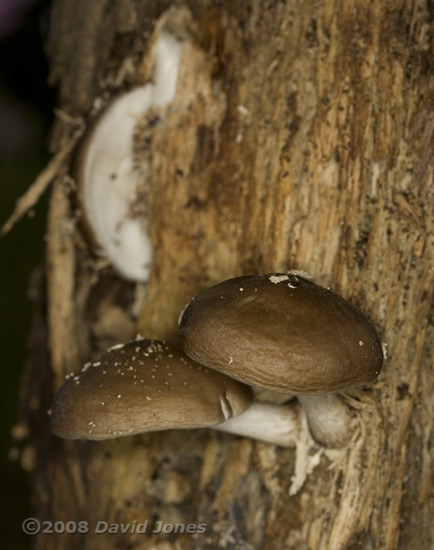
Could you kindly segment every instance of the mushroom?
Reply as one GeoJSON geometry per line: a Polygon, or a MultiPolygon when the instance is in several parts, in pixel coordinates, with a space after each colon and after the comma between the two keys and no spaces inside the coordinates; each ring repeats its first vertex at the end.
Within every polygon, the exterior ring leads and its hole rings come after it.
{"type": "Polygon", "coordinates": [[[79,373],[70,375],[54,396],[51,411],[51,424],[53,433],[61,438],[100,440],[159,430],[215,426],[243,412],[252,402],[252,391],[248,386],[196,363],[184,355],[181,350],[165,342],[141,339],[126,344],[114,346],[99,360],[85,365],[79,373]]]}
{"type": "Polygon", "coordinates": [[[53,433],[61,438],[98,440],[114,438],[152,431],[208,427],[238,435],[251,437],[282,446],[291,446],[295,444],[300,426],[297,408],[294,404],[279,408],[277,415],[274,404],[252,403],[253,395],[250,387],[195,362],[186,356],[179,348],[162,341],[139,339],[133,342],[114,346],[99,360],[85,365],[78,374],[70,374],[55,395],[51,409],[51,424],[53,433]]]}
{"type": "Polygon", "coordinates": [[[91,125],[80,142],[74,156],[71,172],[77,186],[77,196],[84,226],[93,243],[110,261],[118,272],[127,279],[144,282],[148,280],[152,253],[152,247],[147,228],[148,218],[146,199],[150,176],[150,164],[146,159],[139,162],[134,152],[134,132],[139,121],[149,114],[150,125],[163,119],[163,108],[175,98],[182,46],[180,40],[164,30],[157,37],[150,53],[153,64],[152,82],[137,87],[116,97],[91,125]]]}
{"type": "Polygon", "coordinates": [[[206,290],[193,299],[180,317],[179,336],[182,349],[192,359],[242,382],[277,392],[296,394],[305,412],[313,437],[324,446],[337,447],[347,444],[353,432],[353,412],[336,392],[354,385],[374,380],[381,370],[383,355],[380,340],[374,328],[361,312],[335,293],[297,275],[276,273],[272,274],[239,277],[227,280],[206,290]]]}
{"type": "Polygon", "coordinates": [[[86,364],[79,373],[69,375],[54,397],[51,409],[51,424],[53,433],[61,438],[100,440],[159,430],[209,427],[235,434],[252,437],[283,446],[291,446],[295,444],[299,427],[298,413],[294,404],[280,408],[277,416],[274,405],[259,403],[252,403],[253,395],[250,387],[195,362],[186,356],[179,348],[162,341],[139,339],[129,343],[113,346],[100,360],[86,364]]]}

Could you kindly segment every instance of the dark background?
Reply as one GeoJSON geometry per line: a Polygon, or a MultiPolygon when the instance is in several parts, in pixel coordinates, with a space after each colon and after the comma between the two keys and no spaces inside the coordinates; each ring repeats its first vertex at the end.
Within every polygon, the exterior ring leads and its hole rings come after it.
{"type": "MultiPolygon", "coordinates": [[[[32,318],[33,305],[29,297],[29,291],[32,272],[44,264],[44,238],[48,193],[45,193],[33,212],[22,220],[5,236],[0,239],[0,367],[1,371],[0,398],[0,464],[2,496],[0,502],[0,539],[2,548],[17,550],[31,548],[32,538],[21,531],[21,522],[32,514],[29,477],[21,465],[28,463],[31,456],[26,440],[15,440],[11,435],[11,428],[17,423],[19,387],[27,355],[27,340],[32,318]]],[[[49,0],[1,0],[0,5],[0,227],[13,211],[15,202],[34,180],[48,161],[49,128],[52,122],[55,94],[46,84],[48,72],[44,46],[49,20],[49,0]]]]}

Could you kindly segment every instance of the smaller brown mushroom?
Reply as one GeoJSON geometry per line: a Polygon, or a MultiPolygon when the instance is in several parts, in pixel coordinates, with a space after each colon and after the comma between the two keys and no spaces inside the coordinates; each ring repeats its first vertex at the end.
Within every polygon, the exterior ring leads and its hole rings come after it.
{"type": "Polygon", "coordinates": [[[353,432],[353,412],[336,392],[353,385],[373,381],[381,370],[383,355],[380,341],[374,328],[361,312],[332,291],[321,287],[297,275],[288,272],[264,275],[239,277],[227,280],[206,290],[193,299],[181,315],[179,333],[181,346],[186,354],[196,361],[247,384],[277,392],[297,395],[303,407],[313,436],[325,446],[338,447],[347,443],[353,432]]]}
{"type": "Polygon", "coordinates": [[[101,440],[159,430],[196,428],[215,426],[241,413],[252,404],[252,390],[245,385],[196,363],[187,357],[177,348],[165,342],[141,339],[126,344],[114,346],[99,360],[85,365],[79,373],[70,375],[55,395],[51,409],[51,424],[53,433],[61,438],[101,440]]]}

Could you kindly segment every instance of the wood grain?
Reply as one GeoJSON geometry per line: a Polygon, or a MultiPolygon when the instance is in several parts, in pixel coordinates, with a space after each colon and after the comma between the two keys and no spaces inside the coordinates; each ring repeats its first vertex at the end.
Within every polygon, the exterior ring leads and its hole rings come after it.
{"type": "MultiPolygon", "coordinates": [[[[323,450],[306,437],[296,449],[281,449],[208,431],[168,432],[98,443],[54,441],[38,454],[34,476],[37,511],[42,519],[127,522],[207,523],[206,535],[148,535],[134,534],[39,535],[36,549],[150,548],[155,549],[210,548],[326,550],[374,549],[431,549],[434,544],[433,452],[434,386],[432,302],[434,266],[434,193],[433,180],[434,14],[428,2],[369,2],[359,0],[320,2],[213,2],[194,0],[173,8],[167,24],[183,38],[184,47],[176,97],[150,135],[150,148],[140,151],[140,125],[137,134],[137,151],[152,162],[149,202],[154,257],[144,305],[136,323],[133,285],[120,281],[110,268],[99,270],[80,234],[65,236],[65,223],[72,215],[60,183],[54,188],[48,231],[50,365],[56,381],[105,347],[137,331],[148,337],[175,339],[179,311],[195,294],[225,277],[298,268],[315,274],[315,282],[332,287],[369,316],[388,345],[388,358],[376,385],[348,392],[347,400],[358,413],[359,428],[350,446],[340,451],[323,450]],[[102,331],[95,330],[108,309],[121,313],[102,331]],[[290,495],[295,478],[302,487],[290,495]]],[[[140,80],[148,41],[156,20],[171,2],[72,2],[54,1],[49,46],[53,81],[59,83],[61,108],[72,115],[87,117],[95,98],[140,80]]],[[[72,130],[59,120],[52,133],[60,144],[72,130]]]]}

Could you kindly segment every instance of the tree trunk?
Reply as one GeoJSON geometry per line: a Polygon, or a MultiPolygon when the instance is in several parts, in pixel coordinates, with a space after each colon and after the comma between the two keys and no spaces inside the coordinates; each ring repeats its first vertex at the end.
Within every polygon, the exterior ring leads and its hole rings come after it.
{"type": "Polygon", "coordinates": [[[185,44],[175,97],[162,123],[152,130],[148,155],[153,170],[149,192],[150,234],[154,249],[149,284],[130,284],[97,261],[77,222],[69,178],[59,174],[52,191],[47,240],[47,315],[49,362],[34,360],[25,382],[26,404],[36,392],[41,408],[26,406],[27,421],[31,423],[36,453],[34,476],[37,517],[42,521],[86,521],[76,534],[39,533],[36,549],[162,549],[199,548],[350,550],[432,549],[434,545],[433,437],[434,415],[433,320],[434,231],[433,144],[434,118],[434,11],[430,2],[304,1],[229,1],[191,0],[185,4],[138,0],[54,0],[48,45],[52,82],[58,84],[61,114],[52,129],[55,150],[68,140],[80,121],[90,122],[96,98],[105,98],[146,79],[147,46],[156,24],[162,18],[185,44]],[[315,282],[332,288],[358,307],[371,319],[388,345],[388,358],[374,386],[348,391],[347,400],[357,410],[358,430],[349,446],[337,451],[320,447],[305,432],[296,449],[286,449],[207,430],[162,432],[101,442],[63,441],[49,435],[49,423],[43,409],[66,374],[99,357],[108,346],[141,335],[176,340],[178,313],[193,296],[220,280],[243,274],[283,271],[295,268],[313,273],[315,282]],[[151,533],[159,520],[166,524],[206,524],[206,533],[151,533]],[[146,534],[131,526],[127,532],[95,534],[97,521],[120,524],[148,523],[146,534]],[[53,374],[52,392],[39,382],[53,374]]]}

